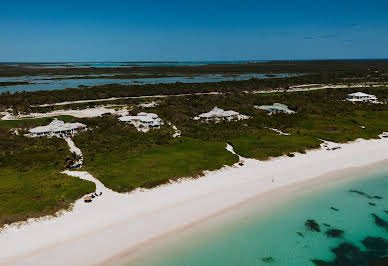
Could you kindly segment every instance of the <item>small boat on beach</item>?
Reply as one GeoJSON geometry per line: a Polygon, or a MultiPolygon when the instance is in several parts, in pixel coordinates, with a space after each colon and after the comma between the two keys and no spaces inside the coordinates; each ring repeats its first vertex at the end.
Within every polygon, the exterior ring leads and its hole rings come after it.
{"type": "Polygon", "coordinates": [[[92,202],[92,197],[91,196],[87,196],[85,197],[84,198],[84,202],[88,203],[92,202]]]}

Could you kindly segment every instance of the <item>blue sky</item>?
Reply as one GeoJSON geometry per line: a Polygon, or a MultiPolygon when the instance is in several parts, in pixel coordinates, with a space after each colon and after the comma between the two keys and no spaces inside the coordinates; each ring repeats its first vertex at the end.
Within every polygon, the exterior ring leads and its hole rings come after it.
{"type": "Polygon", "coordinates": [[[35,0],[0,0],[0,61],[138,61],[239,60],[357,58],[388,58],[388,0],[350,1],[346,0],[336,1],[329,0],[257,1],[208,0],[152,1],[148,0],[128,1],[112,0],[108,1],[90,0],[45,1],[35,0]]]}

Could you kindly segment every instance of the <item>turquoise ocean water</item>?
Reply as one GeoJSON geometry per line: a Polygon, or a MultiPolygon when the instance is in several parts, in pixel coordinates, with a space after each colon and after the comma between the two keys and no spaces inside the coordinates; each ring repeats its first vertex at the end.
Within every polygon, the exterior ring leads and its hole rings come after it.
{"type": "Polygon", "coordinates": [[[382,165],[361,172],[348,174],[353,176],[346,178],[339,178],[323,184],[309,185],[292,188],[282,196],[283,200],[277,200],[275,192],[273,198],[260,198],[254,199],[220,215],[168,237],[157,241],[133,253],[127,258],[122,258],[119,264],[128,265],[251,265],[314,265],[313,259],[323,260],[333,265],[367,265],[365,261],[388,254],[388,223],[388,193],[388,165],[382,165]],[[305,225],[306,220],[313,220],[318,223],[320,232],[312,231],[305,225]],[[330,229],[339,229],[344,231],[341,237],[330,237],[325,233],[330,229]],[[380,226],[376,224],[373,214],[380,218],[380,226]]]}

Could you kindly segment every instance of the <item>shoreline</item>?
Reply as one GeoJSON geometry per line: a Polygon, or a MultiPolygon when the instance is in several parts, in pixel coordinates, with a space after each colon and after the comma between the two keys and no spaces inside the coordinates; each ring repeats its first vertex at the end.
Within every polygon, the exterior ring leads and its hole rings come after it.
{"type": "Polygon", "coordinates": [[[346,170],[370,166],[388,161],[388,139],[378,139],[376,140],[358,140],[352,143],[340,144],[342,149],[328,152],[325,148],[309,151],[305,154],[298,154],[292,158],[284,156],[265,161],[245,159],[245,166],[225,167],[217,171],[207,172],[200,179],[186,179],[149,190],[138,190],[129,194],[119,194],[102,187],[104,193],[101,198],[87,206],[80,198],[74,205],[73,211],[49,220],[41,219],[19,227],[11,225],[0,231],[0,247],[3,251],[0,255],[0,264],[21,264],[50,265],[55,258],[61,260],[56,262],[57,265],[80,265],[106,263],[125,254],[142,244],[144,245],[154,240],[220,214],[256,197],[265,197],[281,189],[290,190],[293,186],[316,180],[327,182],[332,179],[323,177],[346,170]],[[86,250],[94,250],[93,254],[89,254],[86,250]]]}
{"type": "Polygon", "coordinates": [[[222,226],[226,227],[235,226],[239,223],[241,218],[252,213],[253,208],[256,215],[270,215],[273,209],[284,208],[289,204],[290,199],[293,201],[307,196],[318,191],[329,189],[345,183],[352,183],[357,180],[363,179],[364,175],[376,171],[375,169],[388,169],[388,159],[368,165],[365,167],[357,167],[344,169],[331,172],[300,183],[292,184],[286,187],[280,187],[273,190],[262,193],[212,215],[182,228],[178,228],[172,231],[140,244],[135,247],[116,255],[97,265],[142,265],[142,261],[148,254],[152,254],[158,258],[164,257],[164,252],[182,243],[184,245],[184,239],[193,242],[200,241],[204,238],[211,238],[213,234],[217,236],[223,231],[222,226]],[[271,205],[265,204],[271,201],[271,205]],[[297,197],[294,196],[298,193],[297,197]]]}

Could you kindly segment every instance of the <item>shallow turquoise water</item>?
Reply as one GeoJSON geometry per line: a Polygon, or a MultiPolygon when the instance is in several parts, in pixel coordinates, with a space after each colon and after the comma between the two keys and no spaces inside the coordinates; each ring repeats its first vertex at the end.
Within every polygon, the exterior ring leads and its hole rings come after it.
{"type": "Polygon", "coordinates": [[[218,217],[213,218],[199,225],[194,226],[167,239],[162,240],[152,246],[139,251],[128,265],[299,265],[314,265],[311,260],[318,259],[329,261],[336,257],[331,250],[344,242],[349,242],[365,251],[361,241],[368,236],[388,238],[388,234],[385,229],[376,225],[371,212],[388,221],[388,214],[383,211],[388,209],[388,165],[377,169],[373,169],[354,177],[314,187],[305,187],[290,191],[292,200],[275,202],[268,201],[275,207],[262,211],[263,199],[253,200],[218,217]],[[342,238],[328,238],[324,232],[329,228],[335,228],[345,230],[342,238]],[[314,232],[307,229],[304,222],[308,219],[313,219],[318,222],[321,232],[314,232]],[[352,189],[360,191],[373,196],[381,196],[383,199],[369,199],[364,195],[348,191],[352,189]],[[339,211],[334,211],[330,207],[335,207],[339,211]],[[267,262],[262,261],[267,257],[267,262]],[[370,202],[377,205],[372,206],[370,202]],[[328,223],[330,227],[324,226],[328,223]]]}

